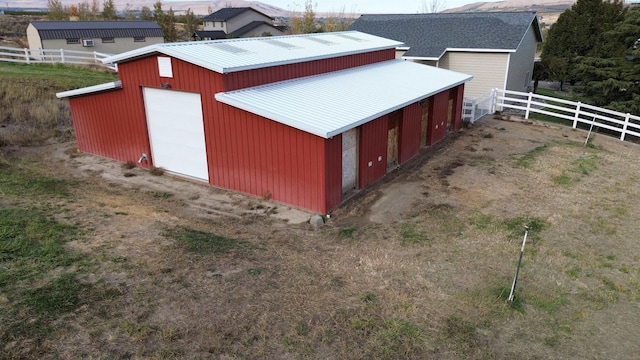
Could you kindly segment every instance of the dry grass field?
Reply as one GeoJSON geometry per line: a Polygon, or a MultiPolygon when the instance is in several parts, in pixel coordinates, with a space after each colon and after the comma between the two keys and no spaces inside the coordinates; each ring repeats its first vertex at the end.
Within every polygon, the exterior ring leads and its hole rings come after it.
{"type": "Polygon", "coordinates": [[[639,356],[640,237],[640,189],[637,185],[640,147],[598,134],[585,146],[586,132],[541,124],[497,120],[487,117],[431,148],[372,187],[357,194],[332,214],[325,227],[315,228],[303,221],[310,215],[282,205],[147,172],[74,151],[74,143],[2,148],[6,161],[0,173],[0,358],[79,359],[548,359],[630,359],[639,356]],[[514,303],[506,303],[526,224],[530,230],[514,303]]]}

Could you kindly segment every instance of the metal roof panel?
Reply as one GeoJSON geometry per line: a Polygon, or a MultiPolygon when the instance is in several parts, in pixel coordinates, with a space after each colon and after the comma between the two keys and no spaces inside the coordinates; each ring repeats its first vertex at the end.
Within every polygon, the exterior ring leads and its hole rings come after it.
{"type": "Polygon", "coordinates": [[[327,139],[336,135],[447,89],[452,88],[470,80],[473,76],[401,60],[392,60],[335,72],[216,94],[216,100],[327,139]]]}
{"type": "Polygon", "coordinates": [[[119,54],[103,59],[104,63],[119,63],[156,53],[161,53],[178,58],[182,60],[220,73],[228,73],[232,72],[336,57],[395,48],[402,45],[401,42],[355,31],[343,32],[251,38],[157,44],[119,54]],[[291,49],[283,49],[276,46],[276,42],[284,42],[291,45],[291,49]],[[225,46],[244,50],[235,52],[225,50],[225,46]],[[312,41],[318,37],[326,42],[312,41]]]}

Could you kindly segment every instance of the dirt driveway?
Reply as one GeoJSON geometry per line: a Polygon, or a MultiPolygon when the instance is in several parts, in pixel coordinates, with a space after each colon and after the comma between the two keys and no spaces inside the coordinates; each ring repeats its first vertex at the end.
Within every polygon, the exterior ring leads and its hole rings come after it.
{"type": "Polygon", "coordinates": [[[59,220],[81,224],[86,230],[82,238],[69,244],[69,249],[88,254],[99,264],[82,277],[84,282],[109,289],[111,295],[84,307],[60,322],[60,331],[45,346],[60,358],[209,358],[224,359],[501,358],[559,359],[634,358],[640,354],[638,301],[640,296],[639,191],[637,184],[639,146],[599,135],[586,147],[584,131],[526,122],[497,120],[487,117],[424,152],[381,181],[355,195],[332,214],[325,227],[315,228],[307,223],[311,214],[291,207],[166,176],[154,176],[140,169],[123,169],[120,163],[74,152],[69,144],[36,150],[32,154],[43,171],[76,181],[75,192],[58,215],[59,220]],[[236,240],[230,251],[201,253],[189,251],[176,229],[186,229],[236,240]],[[517,304],[507,305],[504,290],[510,287],[525,223],[533,228],[522,271],[517,304]]]}

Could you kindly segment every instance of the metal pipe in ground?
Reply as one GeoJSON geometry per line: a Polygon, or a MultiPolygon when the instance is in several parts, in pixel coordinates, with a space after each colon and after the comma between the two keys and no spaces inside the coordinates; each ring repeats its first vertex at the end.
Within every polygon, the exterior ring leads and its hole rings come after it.
{"type": "Polygon", "coordinates": [[[516,271],[515,275],[511,289],[510,294],[508,298],[508,302],[513,302],[515,294],[515,290],[518,278],[522,260],[526,242],[527,237],[529,228],[528,226],[525,226],[525,232],[522,244],[518,262],[516,271]]]}

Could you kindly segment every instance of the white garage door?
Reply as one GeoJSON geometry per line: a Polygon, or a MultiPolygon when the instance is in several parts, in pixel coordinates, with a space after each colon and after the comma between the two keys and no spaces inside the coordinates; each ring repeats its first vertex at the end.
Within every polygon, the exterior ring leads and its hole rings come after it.
{"type": "Polygon", "coordinates": [[[208,181],[208,171],[201,101],[200,94],[151,88],[143,89],[149,136],[154,166],[161,167],[170,172],[201,180],[208,181]]]}

